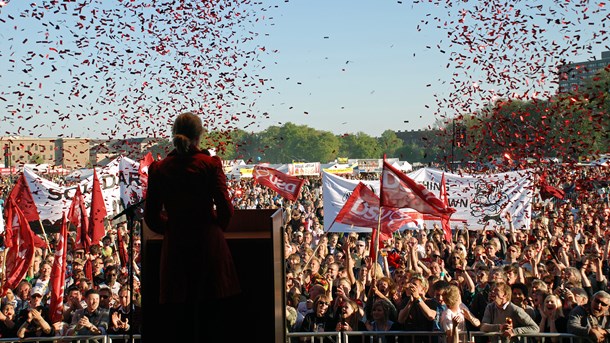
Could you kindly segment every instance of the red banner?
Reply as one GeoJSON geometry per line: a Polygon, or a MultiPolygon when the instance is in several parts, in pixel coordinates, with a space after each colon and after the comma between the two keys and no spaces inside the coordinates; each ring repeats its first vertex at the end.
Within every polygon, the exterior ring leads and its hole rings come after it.
{"type": "Polygon", "coordinates": [[[29,187],[25,178],[24,174],[22,173],[9,194],[8,198],[13,199],[15,203],[21,210],[29,222],[40,221],[38,210],[29,187]]]}
{"type": "Polygon", "coordinates": [[[382,241],[391,237],[393,232],[408,223],[416,223],[423,220],[423,216],[417,212],[410,213],[390,208],[382,208],[381,213],[381,222],[379,219],[380,208],[379,203],[379,197],[368,187],[364,183],[360,182],[353,191],[342,208],[336,216],[335,221],[340,223],[362,227],[369,227],[374,229],[380,226],[381,230],[380,238],[382,241]]]}
{"type": "Polygon", "coordinates": [[[52,323],[62,321],[63,313],[63,306],[65,282],[67,247],[68,232],[65,213],[62,218],[61,230],[60,232],[59,239],[56,245],[55,256],[50,277],[51,289],[51,297],[49,311],[50,318],[52,323]]]}
{"type": "Polygon", "coordinates": [[[94,167],[93,174],[92,196],[89,218],[90,219],[88,231],[90,240],[92,245],[98,244],[105,234],[105,225],[104,220],[107,216],[107,212],[101,188],[100,182],[94,167]]]}
{"type": "Polygon", "coordinates": [[[260,184],[266,186],[275,191],[280,195],[285,198],[292,201],[297,201],[300,191],[305,180],[297,177],[288,175],[272,168],[265,167],[256,165],[254,168],[253,173],[254,180],[260,184]]]}
{"type": "Polygon", "coordinates": [[[8,252],[6,256],[6,279],[2,286],[2,295],[3,297],[8,289],[14,289],[25,276],[34,258],[34,235],[30,228],[29,224],[23,213],[13,200],[9,198],[6,206],[6,212],[7,216],[5,226],[7,240],[10,236],[10,242],[5,242],[8,252]]]}
{"type": "Polygon", "coordinates": [[[88,232],[89,221],[88,220],[83,196],[80,187],[76,187],[76,191],[72,199],[71,206],[68,213],[68,219],[76,228],[76,249],[81,248],[85,250],[85,253],[88,253],[91,242],[88,232]]]}
{"type": "Polygon", "coordinates": [[[437,216],[450,215],[454,213],[456,209],[448,207],[439,199],[422,185],[417,183],[406,175],[389,164],[384,159],[381,183],[381,206],[397,208],[411,208],[422,214],[429,214],[437,216]]]}
{"type": "MultiPolygon", "coordinates": [[[[447,242],[452,242],[452,234],[450,225],[449,220],[451,215],[442,215],[441,218],[441,222],[444,233],[444,237],[447,242]]],[[[443,173],[442,175],[440,189],[440,198],[444,205],[448,208],[448,196],[446,187],[446,183],[445,174],[443,173]]]]}

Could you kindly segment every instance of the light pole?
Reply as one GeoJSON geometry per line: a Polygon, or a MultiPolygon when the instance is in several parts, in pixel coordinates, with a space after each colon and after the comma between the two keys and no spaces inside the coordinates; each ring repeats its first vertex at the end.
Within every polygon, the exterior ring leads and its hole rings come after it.
{"type": "Polygon", "coordinates": [[[453,172],[454,172],[453,160],[454,160],[454,153],[456,137],[455,122],[455,118],[453,118],[452,121],[452,135],[451,146],[450,165],[450,171],[453,172]]]}

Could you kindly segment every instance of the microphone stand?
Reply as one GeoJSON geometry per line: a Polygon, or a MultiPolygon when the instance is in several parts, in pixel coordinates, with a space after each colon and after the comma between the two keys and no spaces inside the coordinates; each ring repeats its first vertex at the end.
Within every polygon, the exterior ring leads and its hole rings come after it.
{"type": "Polygon", "coordinates": [[[111,220],[115,220],[124,215],[127,217],[127,229],[129,238],[128,251],[128,259],[127,263],[128,277],[130,296],[130,310],[128,316],[130,327],[128,331],[129,341],[133,341],[134,327],[132,327],[135,308],[133,283],[134,279],[134,270],[133,266],[134,260],[133,243],[133,239],[135,228],[135,223],[137,211],[144,203],[146,199],[143,199],[127,207],[121,212],[114,216],[111,220]]]}

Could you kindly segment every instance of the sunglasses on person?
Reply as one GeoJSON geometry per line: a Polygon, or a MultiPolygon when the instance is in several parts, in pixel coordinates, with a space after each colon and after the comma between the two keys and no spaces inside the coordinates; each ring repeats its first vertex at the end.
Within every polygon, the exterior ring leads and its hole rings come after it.
{"type": "Polygon", "coordinates": [[[329,306],[330,304],[330,302],[327,302],[322,301],[318,302],[318,305],[324,305],[329,306]]]}
{"type": "Polygon", "coordinates": [[[599,304],[603,306],[604,307],[608,307],[610,304],[608,303],[603,302],[603,301],[598,298],[595,298],[594,301],[599,304]]]}

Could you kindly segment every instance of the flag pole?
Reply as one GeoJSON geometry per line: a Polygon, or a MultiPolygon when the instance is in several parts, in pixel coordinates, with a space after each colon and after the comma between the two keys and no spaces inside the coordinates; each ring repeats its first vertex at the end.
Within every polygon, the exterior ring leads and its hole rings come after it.
{"type": "MultiPolygon", "coordinates": [[[[379,253],[379,241],[381,226],[381,217],[383,210],[383,176],[384,178],[383,168],[385,168],[385,162],[386,156],[384,152],[383,158],[382,171],[380,181],[380,203],[379,210],[377,227],[377,231],[375,236],[375,240],[374,244],[375,248],[375,261],[377,264],[379,253]]],[[[376,266],[373,274],[375,281],[376,279],[376,266]]]]}
{"type": "Polygon", "coordinates": [[[315,256],[315,255],[318,250],[320,246],[320,244],[317,244],[312,255],[306,262],[303,268],[303,270],[307,269],[308,265],[309,267],[310,262],[315,256]]]}
{"type": "Polygon", "coordinates": [[[50,251],[50,246],[47,235],[45,230],[41,219],[39,218],[38,222],[41,228],[42,234],[43,232],[43,237],[46,244],[46,248],[45,257],[50,251]]]}
{"type": "Polygon", "coordinates": [[[3,286],[6,281],[6,259],[7,253],[10,248],[5,248],[2,253],[3,257],[2,264],[2,275],[0,281],[1,279],[2,283],[3,286]]]}

